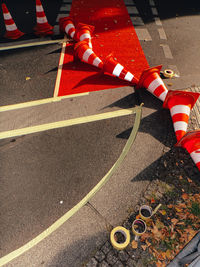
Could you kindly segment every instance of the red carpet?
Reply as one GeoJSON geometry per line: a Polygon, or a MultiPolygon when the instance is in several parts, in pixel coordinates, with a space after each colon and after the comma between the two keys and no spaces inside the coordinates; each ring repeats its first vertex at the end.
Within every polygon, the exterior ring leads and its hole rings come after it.
{"type": "MultiPolygon", "coordinates": [[[[131,21],[123,0],[73,0],[70,14],[74,20],[75,26],[80,22],[87,24],[94,25],[95,29],[92,40],[93,50],[102,60],[110,53],[112,52],[119,62],[138,78],[139,78],[143,69],[148,68],[148,64],[131,21]]],[[[88,64],[78,61],[73,62],[73,45],[67,45],[65,52],[63,67],[60,82],[58,96],[87,92],[119,87],[131,84],[129,83],[109,75],[104,75],[99,69],[88,64]]]]}

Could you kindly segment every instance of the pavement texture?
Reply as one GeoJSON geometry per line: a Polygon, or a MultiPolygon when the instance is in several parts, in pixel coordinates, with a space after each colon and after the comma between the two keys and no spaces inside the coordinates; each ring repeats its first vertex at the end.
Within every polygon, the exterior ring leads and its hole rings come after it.
{"type": "MultiPolygon", "coordinates": [[[[18,267],[33,266],[78,266],[145,266],[143,260],[152,256],[140,249],[134,251],[130,246],[124,251],[118,252],[111,247],[109,240],[109,235],[112,228],[118,225],[123,225],[129,228],[138,211],[139,205],[148,202],[152,191],[156,191],[157,201],[161,201],[164,194],[162,182],[173,183],[180,174],[198,182],[199,174],[189,155],[184,151],[176,150],[172,147],[176,142],[169,112],[162,109],[162,103],[144,90],[134,94],[132,86],[110,90],[95,92],[87,95],[19,109],[4,111],[0,117],[0,128],[1,132],[69,119],[134,107],[144,101],[143,114],[139,131],[136,139],[127,156],[121,165],[103,188],[82,208],[53,233],[29,250],[5,265],[18,267]]],[[[9,180],[4,180],[3,185],[8,187],[2,193],[1,205],[8,217],[0,217],[6,222],[9,216],[20,216],[17,212],[20,208],[27,214],[22,214],[23,223],[10,220],[10,224],[0,223],[2,237],[0,251],[3,255],[18,247],[43,230],[65,212],[93,186],[113,163],[129,137],[131,128],[134,123],[133,118],[129,116],[107,121],[72,127],[24,137],[1,141],[1,154],[4,159],[3,168],[7,167],[9,175],[9,180]],[[66,173],[66,163],[73,167],[71,172],[76,171],[79,178],[84,173],[86,168],[91,171],[89,175],[83,178],[85,182],[75,188],[69,176],[65,184],[62,170],[66,173]],[[23,190],[26,184],[28,189],[34,188],[36,196],[43,195],[34,204],[35,210],[31,210],[32,206],[31,202],[25,203],[23,196],[31,195],[29,191],[23,190]],[[95,152],[95,156],[90,155],[93,166],[85,165],[83,153],[95,152]],[[13,174],[17,170],[17,178],[23,177],[21,184],[12,182],[13,174]],[[33,169],[25,169],[21,161],[25,162],[33,169]],[[20,188],[22,195],[14,192],[14,188],[20,188]],[[40,148],[45,152],[43,155],[37,152],[40,148]],[[47,174],[51,182],[52,188],[47,182],[47,174]],[[64,141],[63,145],[57,143],[60,138],[64,141]],[[12,204],[17,208],[10,213],[12,204]],[[33,160],[37,163],[38,168],[33,167],[33,160]],[[17,194],[21,202],[14,201],[17,194]],[[111,142],[106,142],[104,137],[108,137],[111,142]],[[60,174],[59,179],[55,180],[56,174],[60,174]],[[72,186],[74,190],[68,190],[68,186],[72,186]],[[45,179],[41,180],[41,171],[45,179]],[[50,159],[45,167],[47,157],[50,159]],[[56,169],[57,164],[63,168],[56,169]],[[75,192],[79,193],[70,199],[75,192]],[[20,232],[25,228],[27,233],[20,232]],[[12,228],[12,223],[18,228],[12,228]],[[37,153],[37,157],[32,156],[37,153]]],[[[159,1],[135,1],[134,7],[136,6],[144,23],[135,27],[139,36],[142,32],[140,41],[150,66],[157,65],[163,63],[163,69],[173,66],[174,70],[180,74],[180,78],[164,80],[169,89],[186,89],[198,91],[200,82],[199,77],[199,56],[198,52],[199,32],[199,4],[189,9],[191,3],[185,1],[183,5],[168,2],[166,7],[159,1]],[[160,28],[164,29],[167,39],[162,39],[158,32],[160,28]],[[142,33],[149,33],[148,38],[142,33]],[[154,15],[156,9],[159,15],[154,15]]],[[[0,72],[3,78],[0,82],[1,98],[1,106],[51,97],[53,93],[60,50],[60,44],[14,52],[1,53],[1,59],[0,72]],[[12,75],[8,72],[12,69],[12,75]]],[[[198,105],[191,115],[191,122],[189,129],[199,128],[198,105]]],[[[125,0],[126,6],[133,6],[133,1],[125,0]]]]}

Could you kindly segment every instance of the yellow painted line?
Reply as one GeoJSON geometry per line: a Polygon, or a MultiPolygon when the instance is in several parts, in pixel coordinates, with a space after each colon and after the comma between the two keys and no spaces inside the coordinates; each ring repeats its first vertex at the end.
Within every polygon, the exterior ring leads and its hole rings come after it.
{"type": "Polygon", "coordinates": [[[67,40],[65,39],[58,39],[56,40],[49,40],[37,42],[28,43],[24,44],[20,44],[11,46],[0,47],[0,51],[4,51],[14,49],[23,48],[37,46],[52,44],[65,42],[67,40]]]}
{"type": "Polygon", "coordinates": [[[94,188],[76,205],[70,210],[66,213],[53,224],[40,234],[30,241],[21,247],[10,253],[1,258],[0,259],[0,266],[3,266],[32,248],[47,237],[61,226],[71,217],[81,208],[98,192],[114,173],[119,166],[120,166],[130,149],[136,137],[139,127],[141,118],[142,110],[141,106],[130,110],[132,114],[136,114],[135,122],[131,133],[128,140],[127,141],[121,154],[117,160],[108,172],[94,188]]]}
{"type": "Polygon", "coordinates": [[[121,110],[93,115],[82,117],[66,120],[43,124],[29,127],[18,129],[7,131],[1,132],[0,135],[0,140],[3,139],[20,136],[35,133],[49,130],[54,129],[71,126],[81,124],[97,121],[103,120],[106,119],[118,117],[132,114],[133,113],[133,109],[123,109],[121,110]]]}
{"type": "Polygon", "coordinates": [[[77,97],[89,95],[89,92],[85,92],[87,93],[82,93],[70,95],[55,97],[48,98],[44,99],[37,100],[16,104],[1,106],[0,108],[0,112],[3,112],[13,110],[29,107],[37,106],[39,105],[51,103],[56,102],[62,101],[60,100],[64,99],[77,97]]]}
{"type": "MultiPolygon", "coordinates": [[[[63,65],[64,59],[66,48],[66,42],[64,42],[62,46],[61,54],[60,57],[58,69],[56,81],[55,86],[54,93],[54,97],[57,97],[58,95],[60,83],[61,76],[63,65]]],[[[66,35],[65,38],[66,40],[66,35]]]]}

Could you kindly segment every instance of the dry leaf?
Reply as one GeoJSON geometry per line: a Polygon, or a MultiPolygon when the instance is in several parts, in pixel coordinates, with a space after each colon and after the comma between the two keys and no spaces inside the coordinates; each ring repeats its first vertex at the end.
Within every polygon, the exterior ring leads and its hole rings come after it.
{"type": "Polygon", "coordinates": [[[146,238],[145,242],[147,245],[148,248],[149,246],[150,248],[151,244],[146,238]]]}
{"type": "Polygon", "coordinates": [[[191,179],[187,178],[188,182],[191,183],[193,182],[191,179]]]}
{"type": "Polygon", "coordinates": [[[163,263],[161,261],[157,261],[159,262],[156,262],[156,267],[164,267],[163,263]]]}
{"type": "Polygon", "coordinates": [[[161,210],[159,211],[162,215],[166,215],[166,211],[165,210],[161,210]]]}
{"type": "Polygon", "coordinates": [[[182,209],[176,206],[175,209],[176,211],[180,213],[181,211],[182,213],[182,209]]]}
{"type": "Polygon", "coordinates": [[[189,198],[188,194],[184,193],[185,194],[181,194],[183,195],[181,196],[183,200],[187,200],[189,198]]]}
{"type": "Polygon", "coordinates": [[[147,245],[141,245],[142,249],[145,251],[147,247],[147,245]]]}
{"type": "Polygon", "coordinates": [[[170,204],[166,206],[169,208],[173,208],[173,206],[174,205],[170,204]]]}
{"type": "Polygon", "coordinates": [[[179,178],[181,181],[183,179],[182,175],[180,175],[179,178]]]}
{"type": "Polygon", "coordinates": [[[131,245],[133,249],[137,249],[138,245],[138,242],[134,240],[131,242],[131,245]]]}

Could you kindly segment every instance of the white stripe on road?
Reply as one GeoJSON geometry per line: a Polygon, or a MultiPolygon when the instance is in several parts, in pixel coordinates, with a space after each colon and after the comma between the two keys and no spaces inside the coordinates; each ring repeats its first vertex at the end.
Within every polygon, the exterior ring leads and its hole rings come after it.
{"type": "Polygon", "coordinates": [[[135,28],[135,30],[139,40],[152,41],[152,39],[147,29],[143,29],[135,28]]]}
{"type": "Polygon", "coordinates": [[[153,7],[150,9],[152,10],[152,14],[155,16],[158,16],[158,13],[157,8],[153,7]]]}
{"type": "Polygon", "coordinates": [[[130,16],[133,26],[144,26],[145,25],[142,19],[143,18],[136,16],[138,17],[132,16],[130,16]]]}
{"type": "Polygon", "coordinates": [[[134,5],[134,1],[130,0],[124,0],[125,5],[134,5]]]}
{"type": "Polygon", "coordinates": [[[154,0],[149,0],[149,5],[154,7],[155,5],[155,4],[154,0]]]}
{"type": "Polygon", "coordinates": [[[162,39],[166,40],[167,38],[165,32],[163,28],[159,28],[158,31],[160,38],[161,39],[162,39]]]}
{"type": "Polygon", "coordinates": [[[171,59],[173,59],[173,57],[169,46],[164,44],[159,45],[163,47],[163,51],[166,58],[171,59]]]}
{"type": "Polygon", "coordinates": [[[160,18],[156,17],[154,17],[155,22],[157,26],[162,26],[162,22],[161,22],[160,18]]]}
{"type": "Polygon", "coordinates": [[[136,7],[134,6],[127,6],[128,13],[131,14],[139,14],[139,13],[136,7]]]}
{"type": "Polygon", "coordinates": [[[71,5],[63,5],[65,6],[61,6],[60,11],[65,12],[66,11],[70,11],[71,7],[71,5]]]}

